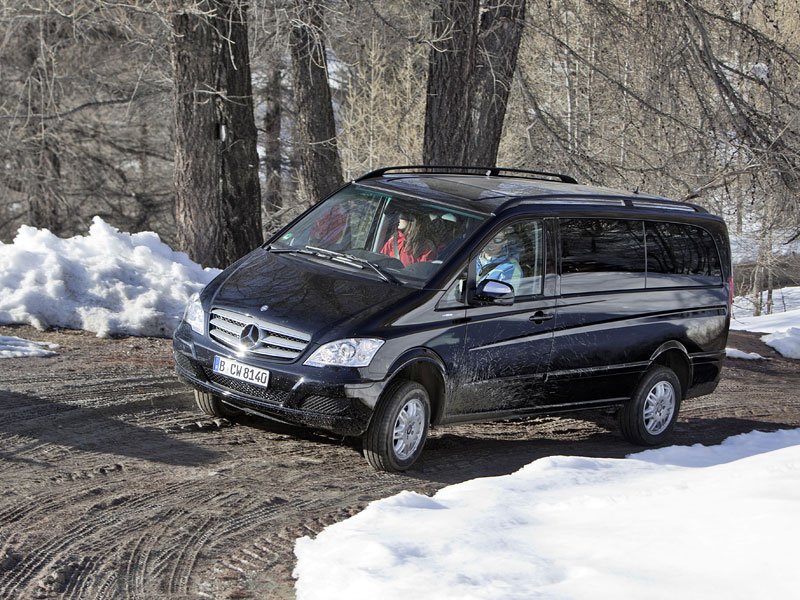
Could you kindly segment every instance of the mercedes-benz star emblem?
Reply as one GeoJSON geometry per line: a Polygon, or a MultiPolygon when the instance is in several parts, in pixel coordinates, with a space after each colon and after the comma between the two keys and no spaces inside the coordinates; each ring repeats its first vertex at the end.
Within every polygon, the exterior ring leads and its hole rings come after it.
{"type": "Polygon", "coordinates": [[[260,330],[255,324],[248,324],[242,331],[240,335],[240,343],[247,349],[252,349],[259,343],[260,337],[260,330]]]}

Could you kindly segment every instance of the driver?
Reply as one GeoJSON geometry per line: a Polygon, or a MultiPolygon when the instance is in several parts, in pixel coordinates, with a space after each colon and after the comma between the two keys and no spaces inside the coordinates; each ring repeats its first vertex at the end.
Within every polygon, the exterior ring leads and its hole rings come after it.
{"type": "Polygon", "coordinates": [[[486,278],[509,283],[517,290],[522,277],[522,270],[518,261],[512,254],[510,240],[511,232],[507,230],[501,230],[494,235],[484,247],[476,259],[476,271],[478,283],[486,278]]]}

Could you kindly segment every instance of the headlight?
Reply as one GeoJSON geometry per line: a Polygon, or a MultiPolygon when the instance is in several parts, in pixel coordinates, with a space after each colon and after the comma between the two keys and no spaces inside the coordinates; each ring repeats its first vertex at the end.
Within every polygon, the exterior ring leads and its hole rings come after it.
{"type": "Polygon", "coordinates": [[[384,340],[364,338],[339,340],[323,345],[318,349],[305,361],[305,365],[318,367],[329,366],[364,367],[368,366],[380,347],[384,344],[384,340]]]}
{"type": "Polygon", "coordinates": [[[185,322],[189,324],[194,331],[203,336],[205,332],[205,315],[199,298],[199,294],[196,293],[191,296],[186,306],[183,318],[185,322]]]}

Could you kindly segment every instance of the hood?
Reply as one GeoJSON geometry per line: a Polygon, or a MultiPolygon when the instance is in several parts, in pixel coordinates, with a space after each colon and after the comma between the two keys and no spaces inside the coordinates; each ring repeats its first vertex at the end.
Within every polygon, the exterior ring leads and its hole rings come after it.
{"type": "Polygon", "coordinates": [[[404,298],[421,291],[385,282],[380,279],[362,276],[343,268],[288,254],[273,254],[260,247],[244,259],[225,270],[219,277],[220,281],[210,300],[210,307],[226,308],[251,315],[259,319],[308,333],[315,341],[323,334],[356,318],[365,323],[373,317],[404,298]]]}

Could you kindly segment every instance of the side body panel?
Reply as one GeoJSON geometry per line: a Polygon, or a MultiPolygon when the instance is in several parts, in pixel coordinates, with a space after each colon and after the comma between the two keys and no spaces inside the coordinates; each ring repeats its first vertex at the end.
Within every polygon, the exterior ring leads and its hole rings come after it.
{"type": "Polygon", "coordinates": [[[722,286],[715,288],[628,291],[559,298],[548,382],[552,403],[593,401],[601,399],[628,398],[643,373],[657,357],[656,352],[666,344],[674,348],[685,348],[692,368],[690,388],[693,384],[714,382],[718,379],[727,335],[727,291],[722,286]]]}

